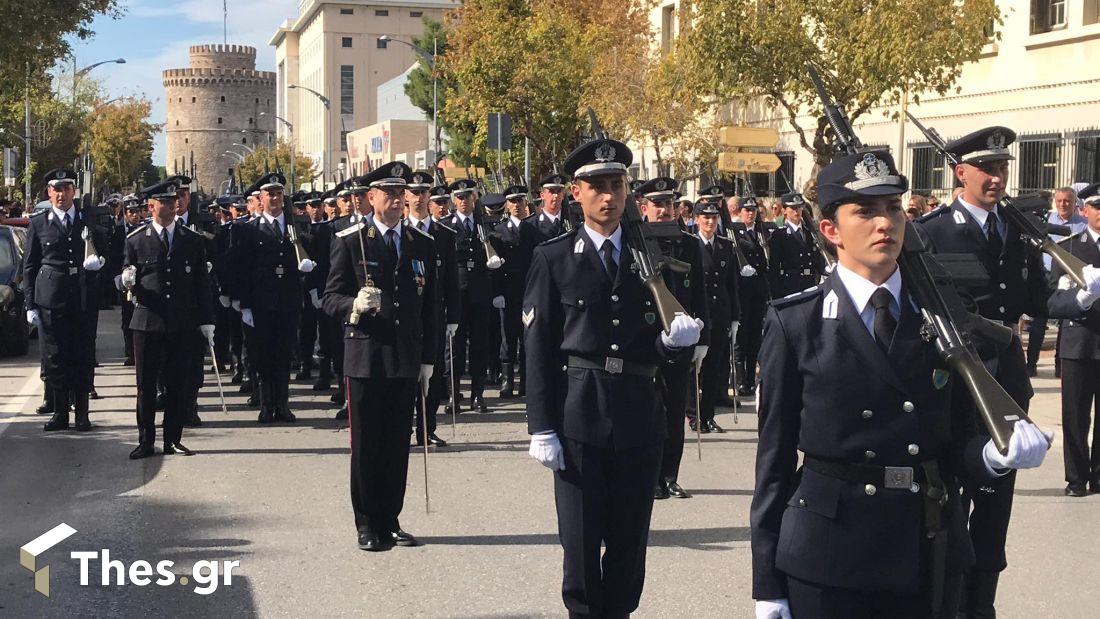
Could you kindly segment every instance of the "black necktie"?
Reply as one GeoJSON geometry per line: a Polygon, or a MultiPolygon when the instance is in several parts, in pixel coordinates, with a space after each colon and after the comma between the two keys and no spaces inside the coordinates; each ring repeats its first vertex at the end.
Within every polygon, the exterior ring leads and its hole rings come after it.
{"type": "Polygon", "coordinates": [[[751,228],[750,228],[746,230],[746,233],[752,242],[755,243],[756,241],[756,237],[755,230],[751,228]]]}
{"type": "Polygon", "coordinates": [[[64,217],[63,224],[63,231],[66,236],[68,236],[70,232],[71,228],[71,217],[67,212],[64,217]]]}
{"type": "Polygon", "coordinates": [[[170,244],[168,232],[167,228],[162,228],[161,236],[161,240],[166,250],[170,250],[170,244]]]}
{"type": "Polygon", "coordinates": [[[712,239],[712,241],[708,243],[706,243],[708,251],[712,259],[712,261],[715,255],[715,243],[712,239]]]}
{"type": "Polygon", "coordinates": [[[872,295],[870,301],[875,310],[873,328],[876,341],[884,351],[888,351],[897,324],[896,320],[890,311],[890,307],[893,301],[893,295],[885,288],[879,287],[872,295]]]}
{"type": "Polygon", "coordinates": [[[1003,240],[999,232],[998,217],[996,213],[990,212],[986,220],[986,229],[988,244],[993,254],[999,256],[1003,248],[1003,240]]]}
{"type": "Polygon", "coordinates": [[[474,231],[474,228],[473,223],[471,218],[468,218],[464,221],[466,221],[466,228],[468,232],[468,233],[472,235],[474,231]]]}
{"type": "Polygon", "coordinates": [[[428,232],[428,226],[426,222],[425,221],[421,221],[418,225],[420,230],[426,233],[428,232]]]}
{"type": "Polygon", "coordinates": [[[396,242],[396,233],[394,229],[390,229],[384,235],[391,260],[393,263],[397,263],[398,257],[396,242]]]}
{"type": "Polygon", "coordinates": [[[602,245],[603,257],[604,265],[610,280],[612,282],[616,281],[618,267],[613,255],[614,250],[614,246],[611,240],[607,238],[602,245]]]}

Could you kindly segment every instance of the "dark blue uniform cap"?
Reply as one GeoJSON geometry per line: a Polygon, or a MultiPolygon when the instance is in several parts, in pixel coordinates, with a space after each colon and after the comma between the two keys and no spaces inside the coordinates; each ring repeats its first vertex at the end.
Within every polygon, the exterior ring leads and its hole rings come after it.
{"type": "Polygon", "coordinates": [[[780,198],[780,202],[786,207],[801,207],[806,204],[802,194],[795,192],[783,194],[780,198]]]}
{"type": "Polygon", "coordinates": [[[433,182],[433,177],[431,173],[427,171],[421,170],[412,173],[407,184],[408,189],[426,189],[430,188],[433,182]]]}
{"type": "Polygon", "coordinates": [[[720,206],[715,202],[711,201],[702,203],[700,207],[696,211],[696,215],[703,216],[709,216],[707,215],[715,216],[720,214],[720,206]]]}
{"type": "Polygon", "coordinates": [[[635,193],[650,200],[655,200],[671,199],[675,197],[676,190],[678,186],[678,182],[674,179],[669,177],[658,177],[642,183],[634,189],[635,193]]]}
{"type": "Polygon", "coordinates": [[[503,193],[505,200],[510,200],[526,199],[528,196],[528,189],[526,186],[518,185],[513,185],[505,188],[503,193]]]}
{"type": "Polygon", "coordinates": [[[820,171],[817,178],[818,202],[821,208],[861,199],[903,194],[908,190],[908,181],[897,169],[891,155],[884,151],[870,151],[862,153],[842,156],[832,162],[820,171]]]}
{"type": "Polygon", "coordinates": [[[1078,198],[1082,200],[1084,204],[1091,205],[1100,206],[1100,182],[1088,185],[1078,193],[1078,198]]]}
{"type": "Polygon", "coordinates": [[[700,190],[699,195],[699,200],[715,200],[726,196],[728,192],[724,187],[719,184],[713,184],[700,190]]]}
{"type": "Polygon", "coordinates": [[[542,188],[563,188],[568,181],[569,180],[567,176],[559,173],[555,173],[544,177],[539,182],[539,186],[542,188]]]}
{"type": "Polygon", "coordinates": [[[358,179],[359,184],[368,188],[381,187],[406,187],[409,181],[412,177],[411,170],[407,165],[401,162],[389,162],[365,174],[358,179]]]}
{"type": "Polygon", "coordinates": [[[619,141],[608,139],[596,139],[578,147],[567,156],[563,165],[565,173],[579,179],[589,177],[613,174],[626,174],[628,166],[633,162],[633,154],[626,145],[619,141]]]}
{"type": "Polygon", "coordinates": [[[77,177],[76,173],[70,169],[61,168],[48,171],[43,177],[43,181],[50,186],[55,186],[67,184],[75,184],[77,177]]]}
{"type": "Polygon", "coordinates": [[[1010,129],[1000,126],[994,126],[978,130],[945,144],[945,150],[955,155],[960,163],[975,164],[992,161],[1012,160],[1016,158],[1010,154],[1008,146],[1016,140],[1016,133],[1010,129]]]}
{"type": "Polygon", "coordinates": [[[443,202],[449,200],[450,194],[450,190],[448,186],[444,185],[436,185],[429,189],[430,200],[434,201],[443,202]]]}
{"type": "Polygon", "coordinates": [[[261,192],[265,190],[283,189],[286,182],[285,176],[278,172],[272,172],[261,178],[256,184],[261,192]]]}
{"type": "Polygon", "coordinates": [[[475,182],[471,179],[467,178],[465,179],[459,179],[451,183],[448,188],[452,194],[460,194],[469,192],[475,190],[477,186],[475,182]]]}
{"type": "Polygon", "coordinates": [[[156,199],[160,200],[177,198],[180,185],[174,180],[169,180],[165,180],[141,190],[141,193],[147,198],[156,199]]]}

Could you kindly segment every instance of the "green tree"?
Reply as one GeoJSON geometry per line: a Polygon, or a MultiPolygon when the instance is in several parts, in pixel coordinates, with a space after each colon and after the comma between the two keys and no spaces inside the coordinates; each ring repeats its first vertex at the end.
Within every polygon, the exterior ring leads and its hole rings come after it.
{"type": "Polygon", "coordinates": [[[762,98],[766,105],[782,110],[804,148],[813,153],[818,167],[830,161],[834,149],[821,106],[804,67],[807,61],[817,66],[831,95],[856,119],[876,105],[894,105],[905,95],[917,102],[924,93],[944,94],[955,84],[965,63],[976,59],[988,39],[987,28],[1001,17],[994,0],[765,0],[688,0],[682,3],[681,24],[690,24],[677,44],[699,90],[721,102],[739,102],[743,107],[762,98]],[[814,126],[804,127],[798,114],[808,110],[818,119],[814,126]]]}
{"type": "Polygon", "coordinates": [[[147,121],[152,107],[146,99],[126,99],[111,105],[99,105],[88,116],[88,131],[86,135],[86,144],[96,166],[97,176],[110,187],[120,188],[132,184],[143,173],[146,161],[151,157],[154,134],[160,130],[160,126],[147,121]]]}
{"type": "Polygon", "coordinates": [[[293,171],[295,180],[291,181],[291,148],[289,143],[280,139],[273,147],[259,146],[242,161],[237,167],[238,175],[246,186],[254,182],[267,172],[280,171],[287,177],[287,192],[293,192],[294,188],[310,182],[316,173],[313,162],[309,157],[299,153],[295,153],[293,171]]]}

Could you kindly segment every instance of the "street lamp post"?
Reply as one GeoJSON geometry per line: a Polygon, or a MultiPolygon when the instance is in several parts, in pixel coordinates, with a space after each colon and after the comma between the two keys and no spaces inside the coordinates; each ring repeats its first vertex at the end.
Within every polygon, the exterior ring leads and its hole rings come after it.
{"type": "Polygon", "coordinates": [[[394,38],[389,35],[382,35],[379,39],[383,41],[391,41],[401,43],[410,47],[420,56],[425,60],[432,72],[433,109],[432,120],[434,139],[435,165],[438,166],[440,150],[440,134],[438,122],[438,82],[435,70],[435,59],[438,53],[438,38],[433,36],[433,52],[429,52],[425,49],[410,42],[394,38]]]}
{"type": "Polygon", "coordinates": [[[112,63],[121,64],[125,64],[126,60],[123,58],[98,62],[87,66],[77,71],[74,56],[74,62],[73,66],[74,70],[73,79],[73,104],[76,105],[77,93],[77,87],[79,78],[99,66],[112,63]]]}
{"type": "MultiPolygon", "coordinates": [[[[290,168],[291,178],[290,180],[292,191],[295,186],[295,161],[296,155],[293,137],[293,124],[278,115],[272,115],[277,121],[282,122],[291,138],[288,140],[290,152],[290,168]]],[[[260,116],[270,115],[266,112],[261,112],[260,116]]]]}
{"type": "MultiPolygon", "coordinates": [[[[327,97],[316,91],[310,88],[303,86],[291,84],[287,89],[300,89],[310,93],[317,97],[323,105],[326,111],[325,118],[325,135],[322,141],[322,172],[321,176],[322,182],[322,190],[324,189],[327,178],[327,173],[329,168],[328,141],[330,133],[331,100],[327,97]]],[[[343,123],[342,117],[340,122],[343,123]]]]}

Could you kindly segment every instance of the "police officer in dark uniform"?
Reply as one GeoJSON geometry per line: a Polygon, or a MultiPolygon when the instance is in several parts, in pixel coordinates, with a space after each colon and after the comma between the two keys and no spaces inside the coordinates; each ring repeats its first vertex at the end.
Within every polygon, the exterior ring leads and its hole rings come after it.
{"type": "Polygon", "coordinates": [[[243,369],[239,367],[240,362],[234,351],[233,322],[239,323],[239,315],[232,307],[232,301],[227,292],[230,287],[222,283],[223,278],[227,280],[233,277],[233,267],[229,260],[228,249],[231,238],[231,227],[233,220],[232,206],[241,196],[228,195],[215,198],[214,203],[217,213],[217,224],[214,230],[214,238],[211,249],[207,257],[212,266],[210,287],[217,301],[214,305],[216,333],[214,349],[216,353],[218,363],[225,367],[234,366],[234,377],[239,375],[243,377],[243,369]]]}
{"type": "Polygon", "coordinates": [[[621,142],[603,139],[587,143],[569,154],[563,168],[575,178],[571,192],[584,209],[584,226],[544,243],[535,250],[521,315],[525,328],[528,428],[532,436],[529,455],[553,471],[560,543],[564,550],[563,599],[571,617],[625,617],[637,608],[642,590],[649,525],[667,421],[658,403],[655,381],[659,366],[671,361],[690,361],[702,324],[687,316],[678,316],[663,334],[651,296],[632,267],[633,261],[620,221],[627,206],[627,170],[633,155],[621,142]]]}
{"type": "Polygon", "coordinates": [[[974,407],[964,387],[921,333],[923,322],[896,261],[902,247],[906,219],[900,199],[909,186],[886,152],[872,151],[840,157],[821,171],[817,182],[823,235],[838,249],[839,265],[821,285],[774,302],[766,320],[762,352],[756,485],[750,514],[756,616],[762,619],[955,617],[961,572],[973,559],[965,528],[966,514],[959,501],[960,478],[985,482],[1012,469],[1039,466],[1047,452],[1049,437],[1024,420],[1017,423],[1007,456],[1001,454],[989,439],[976,433],[974,407]],[[804,453],[802,468],[797,470],[798,452],[804,453]]]}
{"type": "MultiPolygon", "coordinates": [[[[706,298],[711,334],[710,343],[700,368],[699,377],[700,396],[698,417],[699,431],[703,433],[716,432],[721,433],[726,431],[714,421],[715,407],[726,394],[726,381],[721,380],[723,371],[728,377],[729,369],[731,339],[737,331],[740,317],[739,288],[740,270],[733,241],[717,235],[721,205],[709,201],[698,212],[695,219],[701,250],[701,264],[706,286],[706,298]]],[[[697,419],[692,419],[690,425],[692,431],[696,429],[697,419]]]]}
{"type": "MultiPolygon", "coordinates": [[[[125,240],[129,234],[142,225],[143,215],[147,208],[134,193],[124,197],[124,219],[122,225],[117,227],[122,239],[117,244],[120,254],[117,259],[118,263],[118,271],[115,275],[116,288],[122,291],[121,280],[121,272],[124,261],[125,240]]],[[[124,366],[133,366],[135,362],[133,354],[133,338],[130,326],[134,310],[133,301],[128,294],[123,294],[121,301],[121,324],[124,342],[125,357],[124,366]]]]}
{"type": "Polygon", "coordinates": [[[314,192],[305,203],[311,211],[310,237],[312,242],[310,254],[318,266],[306,277],[305,286],[308,297],[308,304],[304,306],[304,311],[312,314],[311,322],[303,321],[306,333],[302,338],[302,351],[311,355],[316,341],[318,351],[318,377],[311,389],[315,391],[325,391],[330,389],[332,384],[333,348],[343,345],[340,340],[340,324],[324,313],[321,301],[330,268],[330,256],[333,234],[333,219],[325,219],[325,195],[314,192]]]}
{"type": "Polygon", "coordinates": [[[769,271],[767,254],[768,234],[757,225],[758,205],[754,197],[749,196],[742,200],[737,212],[738,219],[730,223],[743,254],[748,261],[750,269],[742,268],[739,281],[740,318],[734,352],[734,361],[737,365],[736,376],[740,384],[734,386],[739,396],[753,396],[756,392],[757,356],[760,348],[763,322],[768,302],[771,297],[767,276],[769,271]]]}
{"type": "Polygon", "coordinates": [[[825,262],[812,232],[803,226],[802,214],[805,203],[801,195],[796,193],[789,193],[779,197],[783,207],[785,222],[784,226],[772,232],[769,241],[770,256],[769,265],[769,276],[772,296],[778,298],[798,292],[817,284],[825,269],[825,262]]]}
{"type": "MultiPolygon", "coordinates": [[[[968,253],[977,256],[989,274],[988,285],[966,290],[982,316],[1014,327],[1022,314],[1042,315],[1050,292],[1040,256],[1028,249],[1020,231],[1000,214],[997,203],[1005,191],[1009,161],[1013,159],[1007,147],[1016,139],[1011,129],[990,126],[950,142],[945,147],[962,162],[952,171],[964,191],[949,207],[934,212],[918,220],[934,251],[948,253],[968,253]]],[[[970,530],[977,560],[967,579],[963,612],[966,617],[992,617],[999,573],[1007,567],[1005,545],[1014,489],[1015,474],[1011,473],[986,484],[964,485],[964,507],[973,501],[970,530]]],[[[995,378],[1026,412],[1032,393],[1022,349],[1017,338],[1012,344],[1019,354],[1002,355],[994,363],[991,350],[978,349],[995,378]]]]}
{"type": "Polygon", "coordinates": [[[527,204],[528,187],[513,184],[503,191],[508,216],[495,226],[493,233],[494,245],[503,261],[502,267],[494,272],[493,282],[494,288],[493,306],[501,313],[501,344],[499,348],[499,357],[503,374],[499,397],[506,399],[516,396],[515,377],[518,369],[520,376],[520,395],[524,394],[521,348],[522,329],[520,308],[522,303],[526,280],[534,248],[539,242],[540,233],[535,220],[529,214],[527,204]]]}
{"type": "Polygon", "coordinates": [[[537,216],[534,221],[538,234],[538,242],[556,238],[567,231],[568,219],[563,212],[566,196],[566,186],[568,182],[568,177],[559,173],[552,173],[539,181],[541,204],[537,216]]]}
{"type": "Polygon", "coordinates": [[[288,406],[291,353],[296,344],[296,331],[302,296],[302,277],[309,274],[317,265],[309,258],[299,258],[286,226],[297,226],[292,214],[283,210],[283,185],[285,178],[277,172],[265,176],[260,182],[260,201],[263,211],[261,215],[241,227],[238,258],[242,261],[242,272],[248,276],[241,279],[240,302],[243,322],[253,328],[251,356],[256,365],[260,384],[260,410],[258,421],[262,424],[278,421],[293,422],[297,419],[288,406]]]}
{"type": "Polygon", "coordinates": [[[451,199],[455,206],[455,212],[441,223],[456,231],[456,259],[462,298],[461,321],[453,340],[453,375],[450,380],[455,402],[461,407],[460,379],[467,369],[471,378],[471,405],[479,412],[489,412],[483,398],[489,357],[491,314],[497,311],[492,307],[492,284],[490,272],[503,265],[498,259],[489,265],[484,243],[480,237],[474,211],[477,204],[476,183],[469,179],[459,179],[450,184],[451,199]]]}
{"type": "MultiPolygon", "coordinates": [[[[688,264],[691,268],[685,273],[665,272],[664,277],[666,286],[690,315],[703,320],[704,326],[700,338],[690,362],[668,363],[662,365],[658,374],[658,388],[665,413],[668,429],[664,446],[659,480],[655,488],[655,499],[666,499],[670,497],[688,498],[692,495],[678,485],[678,473],[684,447],[686,417],[689,403],[693,409],[695,402],[695,371],[706,355],[710,334],[707,301],[707,286],[698,237],[681,231],[674,238],[660,238],[658,242],[664,254],[688,264]]],[[[676,223],[674,198],[677,180],[667,177],[659,177],[642,183],[634,190],[643,206],[644,217],[650,223],[676,223]]]]}
{"type": "Polygon", "coordinates": [[[448,185],[437,185],[430,188],[429,193],[429,207],[433,221],[440,222],[451,215],[450,200],[450,191],[448,185]]]}
{"type": "Polygon", "coordinates": [[[167,180],[141,191],[150,200],[153,216],[150,222],[134,230],[127,236],[123,271],[121,276],[123,287],[132,293],[135,305],[131,327],[133,331],[138,392],[137,401],[138,445],[130,454],[130,459],[140,459],[153,455],[156,432],[155,416],[158,380],[164,385],[163,451],[165,455],[175,454],[192,455],[192,451],[181,444],[182,429],[194,395],[189,374],[174,369],[179,351],[191,349],[197,333],[204,343],[212,344],[215,330],[211,288],[206,265],[207,261],[204,238],[182,224],[176,215],[178,192],[177,180],[167,180]]]}
{"type": "Polygon", "coordinates": [[[409,438],[418,383],[429,383],[435,363],[438,322],[436,255],[432,238],[403,222],[404,190],[410,175],[407,166],[393,161],[362,177],[375,216],[369,221],[360,219],[335,235],[332,253],[332,264],[323,302],[327,314],[345,321],[345,372],[349,385],[351,444],[351,494],[359,547],[368,551],[389,550],[393,545],[416,546],[418,540],[401,529],[399,518],[406,486],[409,438]]]}
{"type": "Polygon", "coordinates": [[[432,176],[428,171],[417,171],[412,174],[405,191],[407,214],[405,224],[431,236],[435,244],[436,254],[434,265],[437,277],[437,303],[436,314],[440,320],[445,320],[445,329],[436,329],[435,354],[435,365],[423,402],[418,398],[416,402],[415,432],[417,445],[423,445],[425,440],[423,415],[427,412],[427,442],[438,447],[447,447],[447,442],[436,435],[438,407],[447,397],[445,347],[457,331],[461,313],[461,292],[459,285],[456,258],[455,231],[433,219],[429,207],[432,176]]]}
{"type": "Polygon", "coordinates": [[[99,253],[107,248],[107,232],[88,220],[74,202],[76,174],[70,170],[59,169],[48,172],[44,178],[51,209],[46,214],[31,218],[26,235],[26,246],[23,269],[23,282],[28,322],[38,325],[42,358],[41,373],[53,415],[43,428],[47,431],[69,429],[69,403],[74,405],[76,429],[84,432],[92,428],[89,418],[89,392],[91,388],[95,361],[95,327],[99,306],[98,271],[105,266],[106,259],[99,253]],[[91,241],[97,253],[85,257],[87,239],[91,241]]]}

